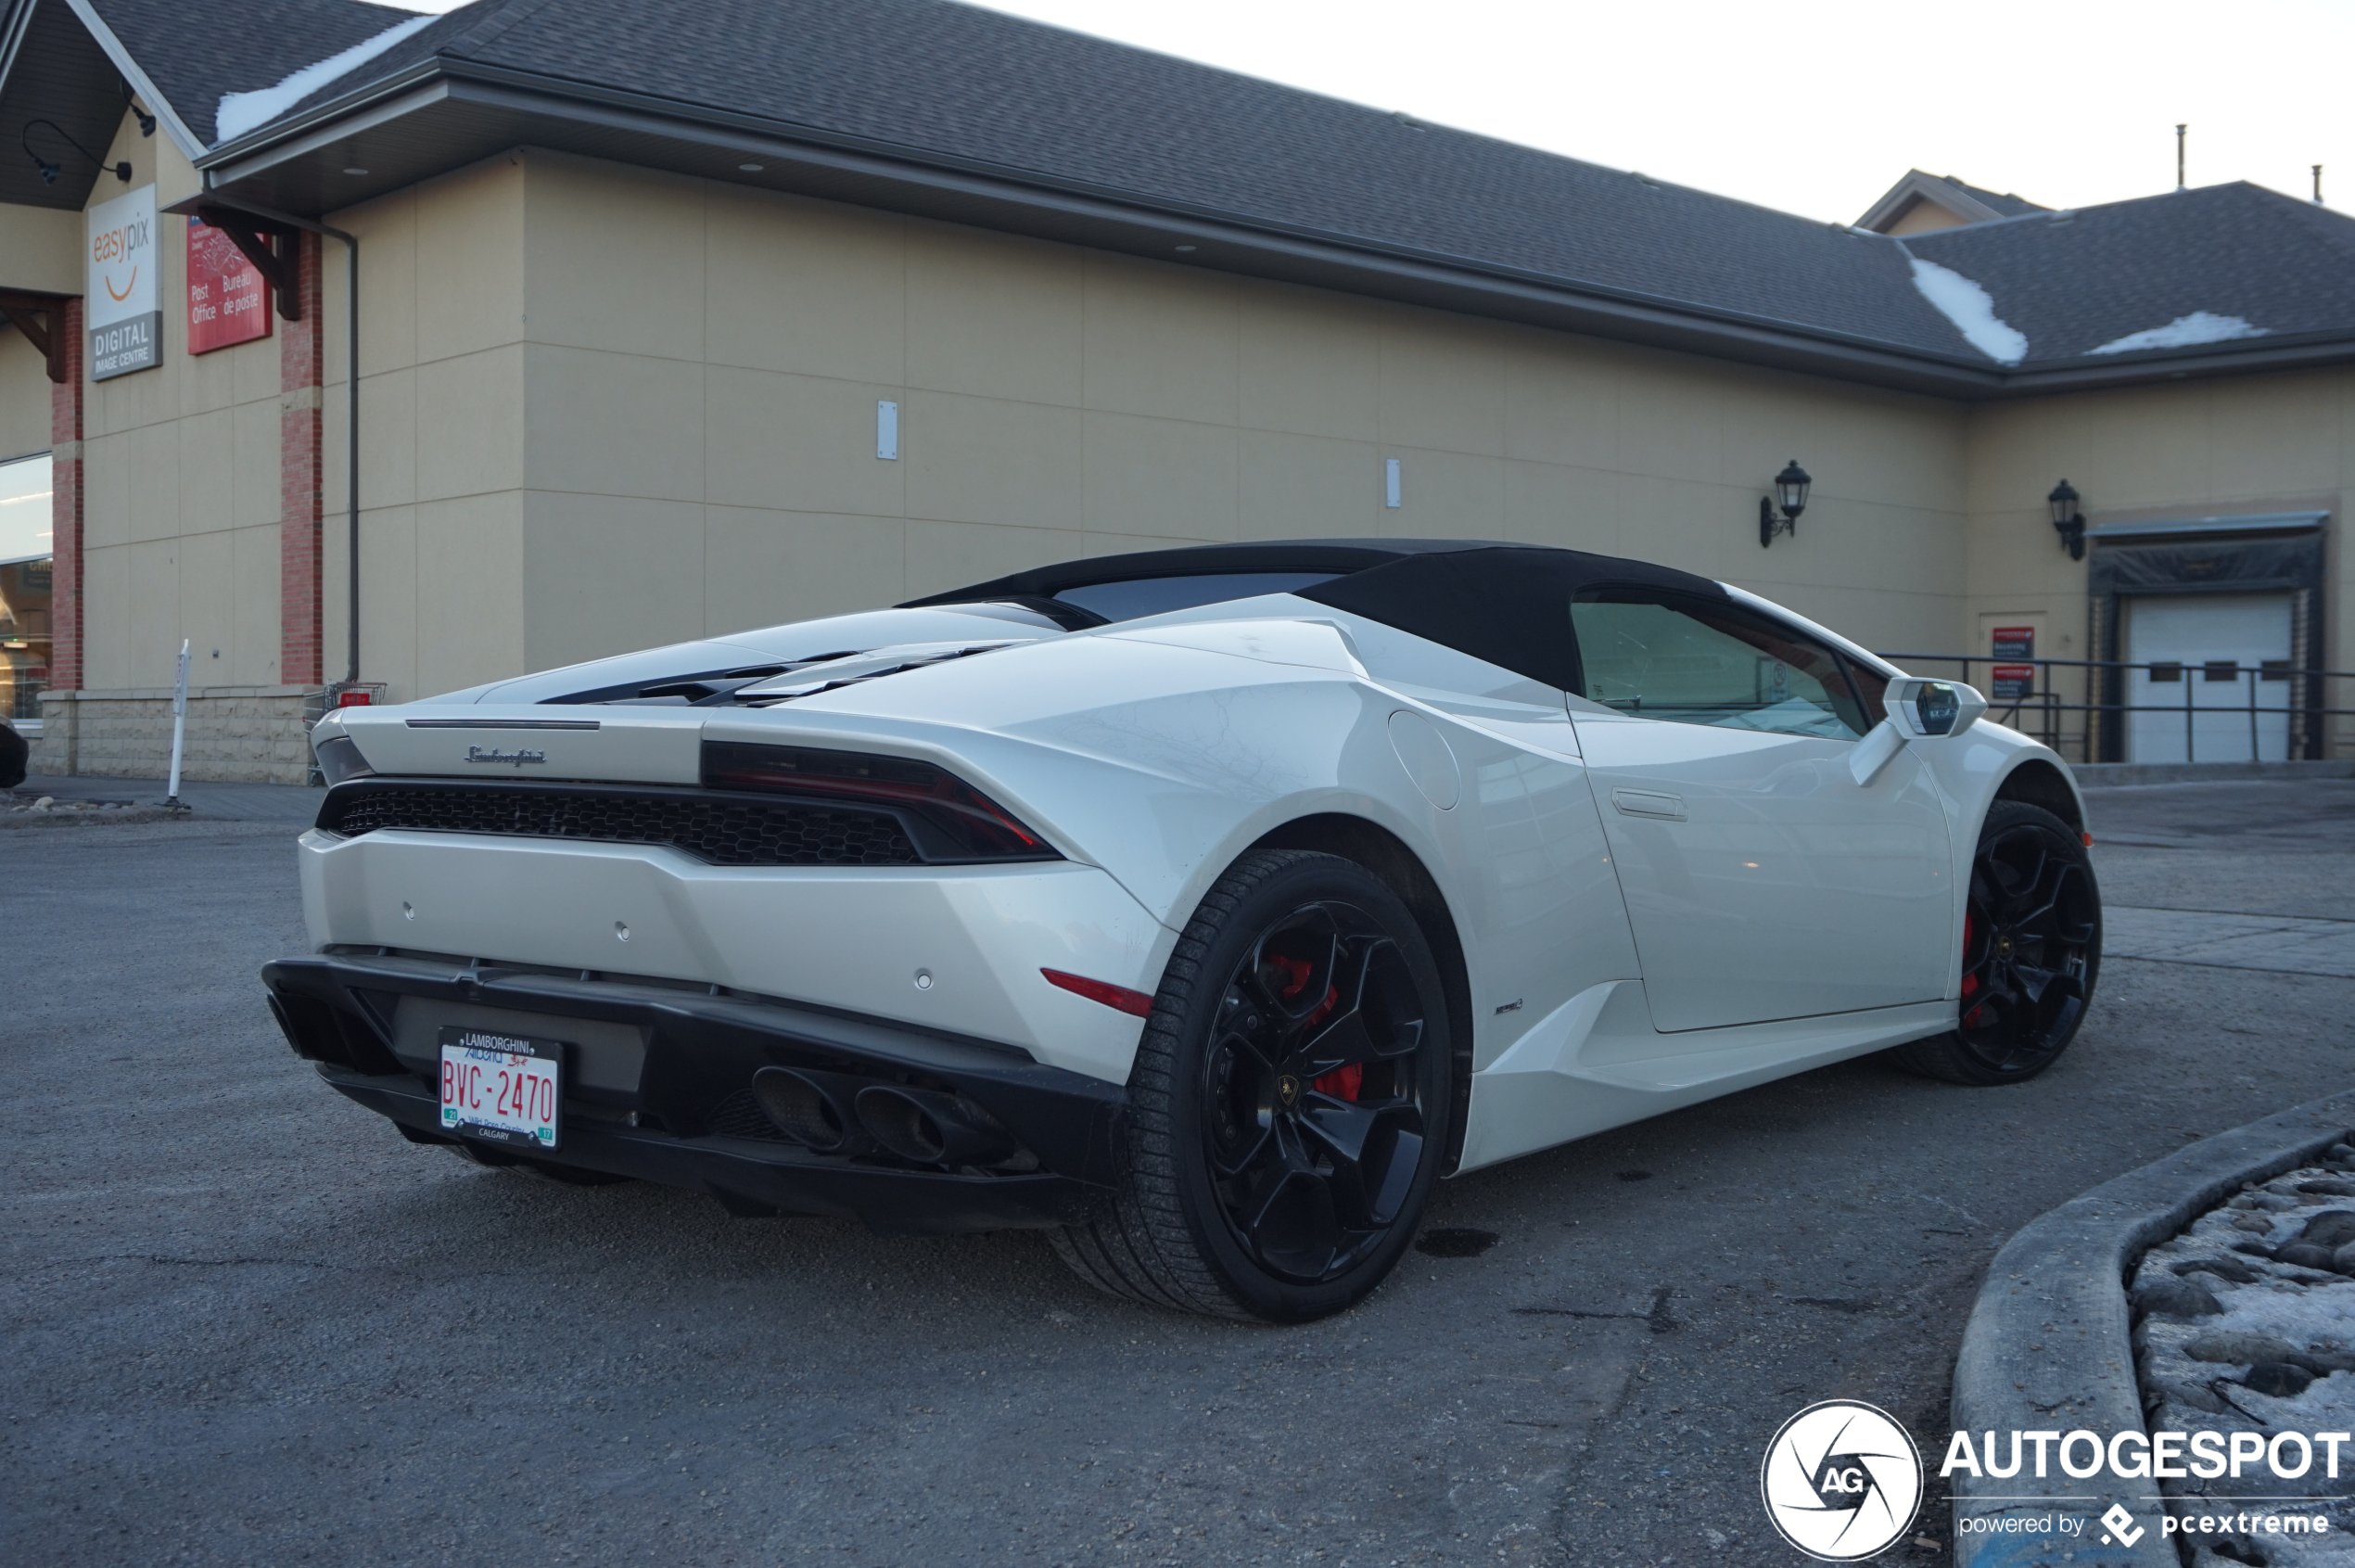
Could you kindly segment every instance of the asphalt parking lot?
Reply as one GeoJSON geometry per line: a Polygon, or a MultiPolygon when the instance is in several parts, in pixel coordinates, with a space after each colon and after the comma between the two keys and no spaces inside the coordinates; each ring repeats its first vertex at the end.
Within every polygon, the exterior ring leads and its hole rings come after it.
{"type": "MultiPolygon", "coordinates": [[[[255,971],[301,941],[286,825],[218,821],[46,826],[0,833],[0,926],[10,937],[0,1042],[18,1099],[1,1151],[0,1561],[28,1563],[1054,1563],[1791,1562],[1757,1503],[1759,1457],[1789,1414],[1833,1395],[1870,1398],[1942,1447],[1945,1377],[1980,1271],[2013,1228],[2091,1185],[2195,1139],[2353,1083],[2355,780],[2107,789],[2093,796],[2097,862],[2117,932],[2093,1016],[2064,1063],[2030,1086],[1976,1092],[1915,1080],[1867,1061],[1819,1071],[1443,1185],[1428,1226],[1496,1237],[1472,1256],[1421,1256],[1355,1312],[1302,1329],[1220,1325],[1105,1301],[1066,1276],[1037,1235],[884,1240],[848,1223],[731,1219],[710,1200],[647,1186],[571,1189],[416,1147],[318,1084],[268,1021],[255,971]]],[[[1905,1546],[1885,1562],[1943,1562],[1943,1549],[1905,1546]]]]}

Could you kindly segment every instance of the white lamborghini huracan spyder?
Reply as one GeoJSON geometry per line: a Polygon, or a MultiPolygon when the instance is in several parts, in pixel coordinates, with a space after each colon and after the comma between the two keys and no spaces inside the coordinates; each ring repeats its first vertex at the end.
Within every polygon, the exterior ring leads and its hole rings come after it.
{"type": "Polygon", "coordinates": [[[2012,1083],[2051,1064],[2081,1023],[2098,972],[2100,912],[2078,790],[2055,753],[1991,720],[1968,686],[1916,677],[1755,595],[1660,567],[1561,550],[1460,542],[1330,541],[1208,546],[1051,566],[910,604],[617,657],[410,704],[333,713],[313,736],[328,795],[299,851],[312,954],[263,971],[276,1018],[327,1083],[424,1142],[581,1182],[643,1177],[707,1192],[736,1213],[856,1215],[885,1230],[1046,1228],[1073,1268],[1106,1292],[1209,1313],[1300,1320],[1356,1302],[1398,1261],[1436,1179],[1870,1051],[1961,1084],[2012,1083]]]}

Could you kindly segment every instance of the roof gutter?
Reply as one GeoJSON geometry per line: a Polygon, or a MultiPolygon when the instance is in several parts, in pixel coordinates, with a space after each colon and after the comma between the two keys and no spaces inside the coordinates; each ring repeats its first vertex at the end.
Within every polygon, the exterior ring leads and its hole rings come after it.
{"type": "MultiPolygon", "coordinates": [[[[227,191],[368,131],[446,103],[760,159],[783,176],[796,171],[813,182],[837,185],[847,178],[965,207],[1012,210],[1128,236],[1196,245],[1195,264],[1296,281],[1352,277],[1392,285],[1364,292],[1440,300],[1448,308],[1972,402],[2355,359],[2355,331],[2312,342],[2132,360],[2122,363],[2008,372],[1973,356],[1920,351],[1816,325],[1709,309],[1686,302],[1190,206],[784,122],[437,56],[226,144],[196,159],[211,190],[227,191]]],[[[792,186],[788,177],[744,185],[792,186]]]]}
{"type": "Polygon", "coordinates": [[[1895,350],[1875,339],[1803,324],[1707,309],[1670,299],[1588,285],[1333,233],[1289,226],[1177,202],[1145,202],[1129,193],[770,120],[437,57],[216,147],[196,161],[212,189],[223,192],[382,125],[444,103],[495,109],[746,155],[814,173],[856,176],[931,193],[1156,233],[1185,243],[1214,242],[1233,255],[1356,272],[1591,317],[1570,328],[1602,336],[1690,337],[1694,351],[1739,347],[1748,360],[1812,362],[1789,367],[1952,396],[1989,395],[2003,378],[1966,358],[1895,350]]]}

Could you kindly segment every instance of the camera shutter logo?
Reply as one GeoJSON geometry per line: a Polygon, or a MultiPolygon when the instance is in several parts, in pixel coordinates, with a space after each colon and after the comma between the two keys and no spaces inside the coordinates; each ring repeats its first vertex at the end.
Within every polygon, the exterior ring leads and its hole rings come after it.
{"type": "Polygon", "coordinates": [[[1859,1402],[1834,1399],[1809,1407],[1789,1420],[1771,1441],[1761,1472],[1762,1498],[1771,1522],[1789,1543],[1805,1554],[1826,1562],[1851,1562],[1878,1555],[1906,1533],[1918,1511],[1923,1490],[1923,1471],[1918,1450],[1902,1425],[1879,1409],[1859,1402]]]}

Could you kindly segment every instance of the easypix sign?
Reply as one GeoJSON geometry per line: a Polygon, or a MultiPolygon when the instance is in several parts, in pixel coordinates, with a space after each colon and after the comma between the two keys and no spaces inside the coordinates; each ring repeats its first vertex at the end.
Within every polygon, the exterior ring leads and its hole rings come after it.
{"type": "Polygon", "coordinates": [[[160,312],[158,302],[155,186],[149,185],[88,210],[87,282],[85,299],[90,376],[95,382],[159,363],[160,312]]]}

